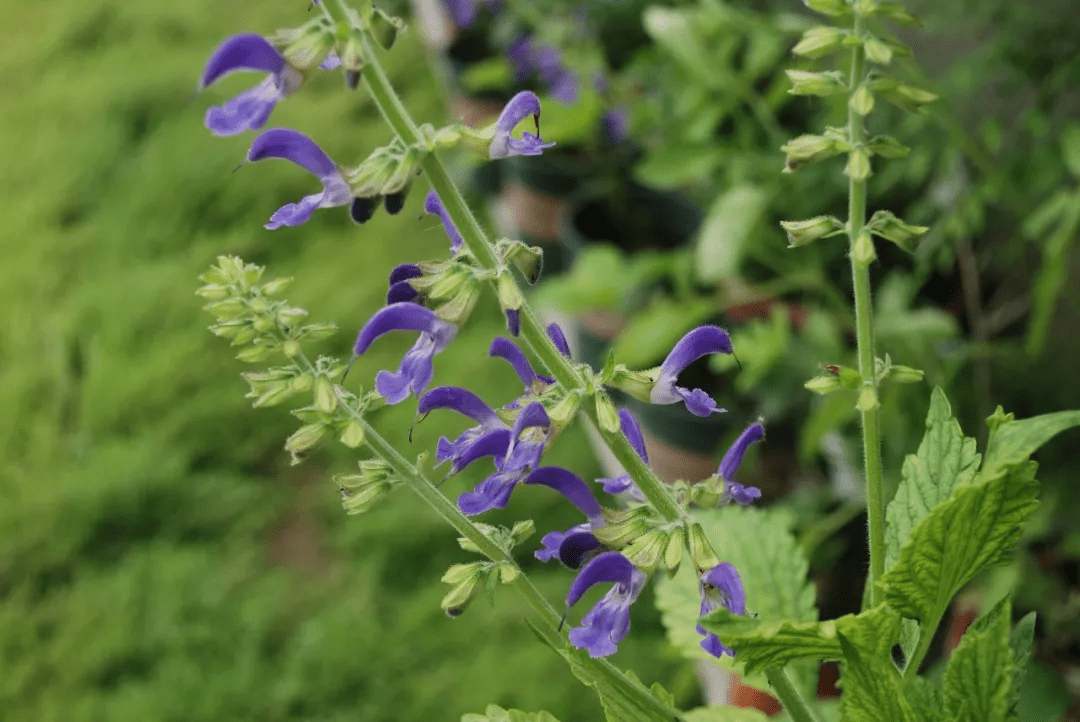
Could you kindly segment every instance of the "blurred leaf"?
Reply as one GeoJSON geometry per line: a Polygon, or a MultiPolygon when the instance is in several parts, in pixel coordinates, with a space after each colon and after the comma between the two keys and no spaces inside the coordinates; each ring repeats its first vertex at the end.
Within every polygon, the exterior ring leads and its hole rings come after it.
{"type": "Polygon", "coordinates": [[[662,147],[662,152],[652,153],[634,167],[634,178],[643,184],[661,189],[672,189],[709,176],[719,167],[723,160],[723,151],[714,144],[701,145],[674,145],[662,147]]]}
{"type": "Polygon", "coordinates": [[[715,313],[715,303],[709,299],[694,299],[687,302],[662,297],[635,314],[616,339],[613,348],[617,361],[631,368],[646,368],[659,363],[686,332],[699,325],[715,313]]]}
{"type": "Polygon", "coordinates": [[[1075,123],[1071,123],[1062,130],[1061,139],[1061,145],[1064,163],[1066,167],[1076,180],[1080,180],[1080,124],[1075,123]]]}
{"type": "Polygon", "coordinates": [[[737,275],[740,269],[746,242],[762,219],[769,197],[764,190],[755,186],[745,185],[732,188],[719,196],[710,207],[697,237],[696,254],[696,267],[698,276],[703,282],[710,283],[737,275]]]}

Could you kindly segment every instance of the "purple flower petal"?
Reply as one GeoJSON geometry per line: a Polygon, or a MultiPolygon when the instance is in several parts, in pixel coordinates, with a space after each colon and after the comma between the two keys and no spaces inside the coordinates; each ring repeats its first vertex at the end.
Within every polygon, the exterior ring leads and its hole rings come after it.
{"type": "Polygon", "coordinates": [[[629,119],[626,110],[622,108],[614,108],[604,113],[601,119],[601,125],[604,136],[607,141],[612,144],[616,144],[622,142],[629,136],[629,119]]]}
{"type": "Polygon", "coordinates": [[[520,332],[520,311],[516,309],[505,309],[505,314],[508,330],[512,336],[517,337],[520,332]]]}
{"type": "Polygon", "coordinates": [[[458,230],[448,214],[434,189],[431,189],[425,198],[424,208],[425,212],[437,215],[440,217],[444,230],[451,241],[451,247],[452,253],[456,254],[463,247],[463,240],[458,230]]]}
{"type": "Polygon", "coordinates": [[[530,91],[521,91],[507,103],[495,124],[495,131],[489,150],[489,157],[493,159],[510,157],[516,155],[539,155],[544,148],[552,147],[554,143],[543,143],[539,136],[525,132],[520,140],[512,138],[511,133],[520,121],[531,115],[534,119],[539,134],[540,103],[536,95],[530,91]]]}
{"type": "Polygon", "coordinates": [[[558,557],[561,563],[571,569],[578,569],[604,547],[590,531],[586,530],[570,531],[564,537],[558,546],[558,557]]]}
{"type": "Polygon", "coordinates": [[[725,494],[732,500],[741,505],[750,505],[761,496],[761,491],[757,487],[747,486],[734,482],[726,482],[725,494]]]}
{"type": "Polygon", "coordinates": [[[714,400],[701,389],[690,390],[676,386],[676,379],[683,370],[697,359],[711,353],[733,353],[729,335],[717,326],[702,326],[691,331],[682,337],[669,354],[659,369],[659,374],[650,395],[650,401],[655,404],[670,404],[682,401],[690,412],[698,416],[707,416],[724,410],[718,408],[714,400]]]}
{"type": "Polygon", "coordinates": [[[404,356],[396,372],[380,371],[376,376],[376,390],[391,405],[401,402],[412,393],[419,395],[432,381],[434,372],[432,359],[436,352],[434,339],[426,333],[422,333],[413,346],[404,356]]]}
{"type": "Polygon", "coordinates": [[[522,483],[544,485],[562,494],[581,511],[588,519],[593,529],[604,524],[601,507],[592,492],[581,478],[569,471],[560,467],[551,466],[537,468],[522,483]]]}
{"type": "Polygon", "coordinates": [[[414,303],[397,303],[385,307],[376,312],[359,333],[354,348],[354,355],[362,355],[376,339],[386,333],[397,330],[408,330],[425,332],[432,337],[439,351],[445,348],[457,333],[457,327],[439,318],[433,311],[414,303]]]}
{"type": "Polygon", "coordinates": [[[516,81],[520,84],[527,80],[535,69],[533,61],[534,44],[530,36],[523,34],[513,39],[507,47],[506,53],[507,57],[514,69],[516,81]]]}
{"type": "Polygon", "coordinates": [[[639,457],[648,465],[649,460],[640,428],[630,411],[626,409],[620,409],[618,413],[620,421],[621,430],[639,457]]]}
{"type": "Polygon", "coordinates": [[[247,160],[254,162],[270,158],[277,158],[287,160],[303,168],[322,180],[340,176],[336,165],[317,144],[304,134],[294,130],[282,128],[276,128],[264,132],[255,139],[249,150],[247,160]]]}
{"type": "Polygon", "coordinates": [[[467,516],[474,516],[494,508],[505,508],[514,489],[519,479],[518,474],[505,474],[500,472],[489,477],[482,482],[471,492],[465,492],[458,496],[457,504],[460,511],[467,516]]]}
{"type": "Polygon", "coordinates": [[[518,346],[508,339],[501,337],[496,337],[492,342],[488,352],[489,356],[503,359],[509,362],[527,390],[531,389],[537,377],[528,360],[518,346]]]}
{"type": "Polygon", "coordinates": [[[249,130],[255,130],[264,126],[277,103],[284,95],[284,91],[279,85],[274,77],[268,77],[263,82],[227,101],[221,106],[213,106],[207,109],[205,116],[205,126],[215,135],[224,137],[234,135],[249,130]]]}
{"type": "Polygon", "coordinates": [[[451,409],[474,420],[479,423],[498,427],[502,423],[495,411],[469,390],[460,387],[444,386],[430,390],[421,397],[418,403],[418,414],[426,414],[437,409],[451,409]]]}
{"type": "Polygon", "coordinates": [[[405,302],[414,303],[419,303],[423,297],[406,279],[392,284],[387,291],[386,302],[388,305],[405,302]]]}
{"type": "Polygon", "coordinates": [[[584,617],[580,626],[571,629],[569,636],[571,642],[575,647],[587,650],[592,657],[608,656],[616,651],[617,645],[627,634],[630,626],[629,609],[643,588],[648,576],[637,570],[629,560],[618,552],[608,552],[596,556],[582,568],[569,590],[566,601],[568,606],[573,606],[589,588],[600,583],[612,583],[613,587],[584,617]]]}
{"type": "Polygon", "coordinates": [[[562,355],[568,358],[570,357],[570,349],[564,333],[557,323],[551,323],[546,328],[547,334],[562,355]]]}
{"type": "Polygon", "coordinates": [[[459,471],[474,462],[485,457],[491,457],[500,458],[505,456],[510,446],[511,438],[511,433],[509,429],[499,428],[491,431],[480,437],[459,455],[454,464],[454,471],[459,471]]]}
{"type": "Polygon", "coordinates": [[[285,68],[285,61],[280,52],[263,37],[257,34],[239,34],[226,39],[213,53],[205,66],[200,82],[200,87],[205,88],[223,76],[235,71],[260,71],[276,75],[285,68]]]}
{"type": "Polygon", "coordinates": [[[406,263],[407,264],[400,264],[393,269],[389,276],[389,282],[391,285],[414,278],[424,275],[419,265],[406,263]]]}
{"type": "MultiPolygon", "coordinates": [[[[700,582],[701,600],[700,617],[722,606],[735,614],[742,615],[746,613],[745,600],[745,591],[739,575],[733,565],[725,561],[702,574],[700,582]]],[[[719,657],[724,653],[734,657],[734,651],[722,644],[715,634],[708,632],[698,624],[697,631],[705,636],[701,643],[702,648],[714,656],[719,657]]]]}
{"type": "Polygon", "coordinates": [[[748,427],[736,440],[724,455],[718,470],[719,475],[726,480],[731,480],[734,476],[742,462],[744,455],[750,445],[764,438],[764,426],[759,422],[755,422],[748,427]]]}
{"type": "Polygon", "coordinates": [[[588,531],[590,525],[586,524],[579,524],[569,529],[565,532],[555,531],[550,532],[541,539],[542,548],[534,552],[534,557],[543,562],[549,561],[553,558],[557,557],[561,546],[565,538],[570,534],[575,532],[588,531]]]}
{"type": "Polygon", "coordinates": [[[459,28],[468,28],[475,22],[477,11],[475,0],[443,0],[446,7],[455,25],[459,28]]]}
{"type": "Polygon", "coordinates": [[[351,188],[341,176],[332,160],[308,137],[297,131],[286,129],[272,129],[261,134],[253,143],[248,154],[248,160],[253,162],[271,158],[280,158],[294,163],[317,176],[323,184],[323,192],[306,196],[298,203],[287,204],[274,213],[265,227],[271,230],[284,226],[295,226],[306,222],[317,208],[347,205],[352,201],[351,188]]]}
{"type": "Polygon", "coordinates": [[[319,68],[323,70],[334,70],[338,68],[342,65],[342,59],[334,51],[330,51],[320,63],[319,68]]]}

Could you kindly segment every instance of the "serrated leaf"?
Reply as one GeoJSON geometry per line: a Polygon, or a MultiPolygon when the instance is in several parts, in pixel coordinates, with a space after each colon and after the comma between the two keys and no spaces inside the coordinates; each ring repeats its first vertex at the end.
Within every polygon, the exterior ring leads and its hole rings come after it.
{"type": "Polygon", "coordinates": [[[947,717],[958,722],[1006,722],[1018,698],[1017,690],[1013,688],[1015,660],[1009,641],[1009,630],[1011,622],[1011,606],[1007,597],[968,629],[951,658],[942,680],[943,699],[947,717]]]}
{"type": "Polygon", "coordinates": [[[944,722],[943,704],[941,691],[937,683],[923,677],[916,676],[907,681],[907,693],[908,699],[920,722],[944,722]]]}
{"type": "Polygon", "coordinates": [[[973,482],[980,459],[974,439],[965,437],[959,424],[953,417],[948,399],[939,386],[931,394],[930,406],[925,423],[926,430],[917,452],[905,458],[901,471],[902,479],[886,513],[886,552],[885,569],[889,569],[899,557],[901,547],[914,527],[935,507],[949,498],[956,486],[973,482]]]}
{"type": "Polygon", "coordinates": [[[736,276],[739,271],[747,240],[751,237],[751,233],[760,222],[768,200],[768,195],[760,188],[749,184],[732,188],[718,197],[711,205],[699,232],[695,249],[696,269],[700,280],[709,283],[722,279],[736,276]]]}
{"type": "Polygon", "coordinates": [[[956,592],[978,572],[1004,562],[1019,540],[1023,525],[1037,507],[1037,484],[1033,476],[1038,464],[1028,462],[992,479],[956,487],[948,500],[935,506],[911,531],[900,551],[899,558],[881,579],[888,603],[905,616],[925,622],[938,619],[956,592]]]}
{"type": "Polygon", "coordinates": [[[863,654],[841,634],[838,638],[846,660],[841,675],[843,693],[841,697],[841,715],[844,722],[919,722],[911,705],[905,696],[902,678],[889,657],[872,656],[863,654]]]}
{"type": "Polygon", "coordinates": [[[980,472],[980,476],[987,477],[995,475],[1007,467],[1022,463],[1044,444],[1061,432],[1080,425],[1080,410],[1073,410],[1050,413],[1018,421],[1011,420],[1002,424],[991,433],[988,443],[983,467],[980,472]]]}
{"type": "Polygon", "coordinates": [[[690,710],[684,714],[685,722],[768,722],[770,718],[764,713],[758,710],[749,708],[741,708],[724,705],[719,705],[708,707],[703,707],[690,710]]]}
{"type": "Polygon", "coordinates": [[[887,657],[899,630],[900,616],[883,604],[858,615],[850,614],[835,620],[820,622],[791,623],[784,619],[765,623],[759,618],[736,615],[721,607],[700,620],[701,626],[715,633],[724,644],[736,650],[736,662],[752,675],[774,666],[782,667],[794,660],[805,659],[835,661],[844,658],[838,636],[844,636],[867,655],[887,657]]]}
{"type": "MultiPolygon", "coordinates": [[[[745,589],[747,609],[763,621],[788,620],[794,624],[818,621],[813,587],[807,580],[807,562],[790,530],[791,519],[788,512],[731,506],[720,509],[699,510],[697,516],[713,549],[722,560],[732,563],[740,575],[745,589]]],[[[702,650],[700,644],[702,637],[696,630],[700,605],[699,581],[693,571],[685,564],[676,576],[659,580],[656,599],[670,641],[687,657],[711,660],[725,669],[733,669],[733,661],[729,656],[717,661],[702,650]]],[[[813,689],[817,679],[817,665],[794,663],[789,670],[801,690],[813,689]]],[[[744,683],[764,691],[771,689],[762,675],[749,675],[741,679],[744,683]]]]}

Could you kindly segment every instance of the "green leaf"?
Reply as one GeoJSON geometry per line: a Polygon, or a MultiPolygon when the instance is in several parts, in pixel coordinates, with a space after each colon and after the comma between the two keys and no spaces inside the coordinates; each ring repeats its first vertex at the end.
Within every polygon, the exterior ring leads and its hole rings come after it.
{"type": "Polygon", "coordinates": [[[1029,462],[990,479],[957,486],[948,500],[935,506],[911,531],[900,551],[899,559],[881,579],[888,603],[906,616],[926,623],[938,619],[956,592],[978,572],[1004,562],[1019,540],[1023,525],[1037,507],[1037,484],[1033,478],[1037,464],[1029,462]]]}
{"type": "Polygon", "coordinates": [[[1050,439],[1063,431],[1080,425],[1080,410],[1073,410],[1050,413],[1018,421],[1011,420],[1011,415],[1004,415],[1005,421],[992,431],[988,441],[986,455],[980,475],[984,477],[994,476],[1007,467],[1021,464],[1050,439]]]}
{"type": "Polygon", "coordinates": [[[965,438],[958,422],[953,418],[948,400],[944,392],[938,387],[933,390],[926,420],[926,431],[917,452],[905,458],[901,471],[902,479],[886,512],[886,571],[890,568],[899,557],[901,548],[913,528],[939,504],[947,500],[958,485],[973,482],[980,458],[974,439],[965,438]]]}
{"type": "Polygon", "coordinates": [[[718,706],[696,708],[685,713],[685,722],[768,722],[770,718],[764,713],[755,709],[716,705],[718,706]]]}
{"type": "Polygon", "coordinates": [[[535,713],[528,713],[517,710],[506,710],[494,704],[487,706],[484,715],[469,713],[462,716],[461,722],[559,722],[556,718],[546,711],[535,713]]]}
{"type": "Polygon", "coordinates": [[[708,87],[716,84],[717,76],[708,69],[712,66],[710,55],[703,46],[689,11],[653,5],[645,9],[642,15],[642,24],[646,33],[696,79],[708,87]]]}
{"type": "Polygon", "coordinates": [[[687,144],[665,145],[660,152],[650,153],[634,167],[634,178],[643,184],[662,189],[671,189],[709,176],[723,163],[723,151],[715,144],[687,144]]]}
{"type": "Polygon", "coordinates": [[[1072,123],[1062,129],[1061,138],[1061,143],[1063,159],[1067,168],[1074,178],[1080,180],[1080,124],[1072,123]]]}
{"type": "Polygon", "coordinates": [[[1013,682],[1013,687],[1018,696],[1023,685],[1031,659],[1036,618],[1036,612],[1030,612],[1021,619],[1012,630],[1009,641],[1015,664],[1013,682]]]}
{"type": "Polygon", "coordinates": [[[1014,686],[1015,657],[1010,644],[1011,605],[1007,596],[988,613],[979,619],[964,635],[959,645],[952,655],[942,681],[943,700],[948,718],[960,722],[1006,722],[1018,699],[1018,691],[1014,686]]]}
{"type": "Polygon", "coordinates": [[[943,707],[942,693],[937,683],[926,678],[917,676],[907,681],[907,696],[920,722],[945,722],[943,707]]]}
{"type": "MultiPolygon", "coordinates": [[[[807,580],[807,562],[790,530],[791,522],[790,512],[731,506],[720,509],[699,510],[696,514],[712,547],[720,558],[733,564],[740,575],[745,589],[747,608],[763,622],[786,620],[793,624],[818,622],[813,587],[807,580]]],[[[726,669],[733,669],[733,658],[714,659],[700,648],[702,636],[696,632],[700,602],[699,582],[693,570],[685,565],[675,577],[661,579],[658,585],[656,601],[671,642],[687,657],[710,660],[726,669]]],[[[816,689],[817,665],[795,663],[788,668],[800,690],[816,689]]],[[[764,691],[769,691],[769,685],[762,675],[748,675],[742,678],[744,683],[764,691]]]]}
{"type": "Polygon", "coordinates": [[[760,188],[749,184],[732,188],[718,197],[710,207],[697,238],[695,253],[696,267],[700,280],[709,283],[725,278],[731,278],[738,274],[746,243],[761,220],[768,200],[768,195],[760,188]]]}
{"type": "Polygon", "coordinates": [[[701,619],[700,624],[717,635],[722,642],[736,651],[736,662],[752,675],[772,666],[782,667],[794,660],[805,659],[832,661],[844,658],[838,636],[844,636],[865,653],[874,656],[888,657],[899,630],[900,616],[883,604],[876,608],[857,615],[850,614],[835,620],[820,622],[791,623],[785,620],[764,622],[759,618],[736,615],[724,608],[720,608],[701,619]]]}
{"type": "Polygon", "coordinates": [[[842,673],[841,715],[844,722],[919,722],[910,703],[905,697],[902,678],[889,657],[867,656],[841,634],[838,638],[846,660],[842,673]]]}

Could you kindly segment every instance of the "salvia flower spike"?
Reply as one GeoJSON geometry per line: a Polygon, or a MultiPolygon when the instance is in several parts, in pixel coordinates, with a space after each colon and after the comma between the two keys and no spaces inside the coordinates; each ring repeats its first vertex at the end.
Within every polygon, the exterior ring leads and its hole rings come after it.
{"type": "Polygon", "coordinates": [[[270,129],[256,138],[248,152],[247,159],[253,162],[273,158],[290,161],[316,176],[323,184],[322,192],[305,196],[297,203],[286,204],[277,210],[271,217],[265,228],[272,230],[285,226],[295,226],[307,222],[317,208],[344,206],[352,201],[351,189],[340,173],[336,165],[316,143],[300,132],[289,129],[270,129]]]}

